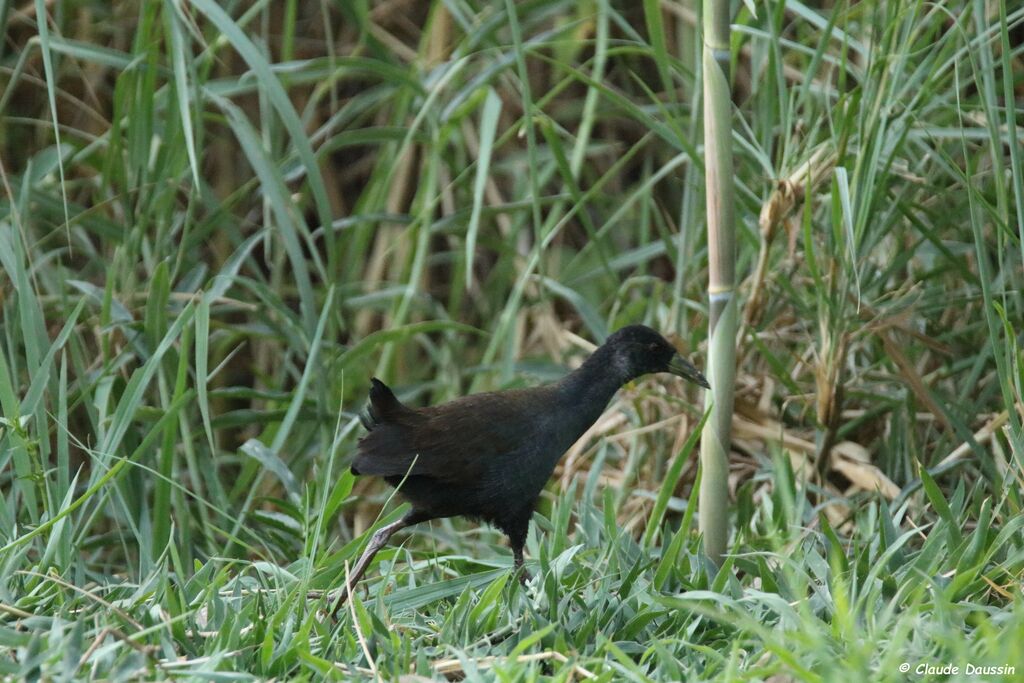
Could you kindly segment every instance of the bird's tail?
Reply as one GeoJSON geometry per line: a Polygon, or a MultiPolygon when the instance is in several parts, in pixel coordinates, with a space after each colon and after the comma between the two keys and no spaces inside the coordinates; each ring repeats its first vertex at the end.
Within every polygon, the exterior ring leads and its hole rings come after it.
{"type": "Polygon", "coordinates": [[[368,431],[372,431],[376,427],[410,410],[399,401],[390,388],[374,376],[371,380],[371,386],[369,394],[369,402],[365,410],[359,415],[362,426],[368,431]]]}
{"type": "Polygon", "coordinates": [[[351,466],[352,473],[356,475],[364,473],[379,474],[380,463],[375,455],[381,450],[389,452],[398,448],[400,444],[395,443],[396,433],[394,428],[415,418],[415,412],[400,402],[389,387],[376,378],[372,378],[368,404],[359,417],[362,424],[370,434],[360,440],[359,451],[351,466]],[[382,429],[390,425],[392,429],[382,429]]]}

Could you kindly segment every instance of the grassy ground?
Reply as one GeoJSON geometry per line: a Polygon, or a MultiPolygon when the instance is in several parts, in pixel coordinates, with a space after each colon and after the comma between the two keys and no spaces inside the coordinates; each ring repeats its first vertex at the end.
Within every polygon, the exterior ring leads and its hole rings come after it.
{"type": "Polygon", "coordinates": [[[698,46],[693,7],[682,1],[374,2],[0,2],[0,266],[0,674],[10,678],[381,679],[823,681],[1024,680],[1022,367],[1024,7],[998,2],[737,3],[733,44],[737,209],[743,312],[731,476],[734,537],[728,562],[717,572],[700,557],[693,490],[699,395],[663,376],[630,385],[561,465],[540,506],[526,551],[535,581],[525,590],[509,577],[510,555],[499,533],[457,520],[426,524],[383,553],[338,625],[325,618],[323,591],[336,587],[373,528],[403,512],[385,487],[347,474],[370,375],[383,377],[415,404],[555,378],[618,325],[643,321],[674,335],[699,363],[706,333],[706,272],[698,46]]]}

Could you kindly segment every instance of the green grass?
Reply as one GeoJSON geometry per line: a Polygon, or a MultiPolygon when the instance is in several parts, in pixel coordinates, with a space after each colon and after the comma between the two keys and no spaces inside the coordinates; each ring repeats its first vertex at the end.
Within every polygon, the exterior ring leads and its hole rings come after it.
{"type": "Polygon", "coordinates": [[[737,3],[732,37],[736,206],[741,308],[729,557],[719,572],[701,557],[694,489],[701,397],[680,383],[655,376],[623,390],[595,431],[566,458],[544,495],[526,548],[534,583],[515,583],[502,535],[456,519],[421,526],[383,552],[337,625],[325,616],[328,600],[374,528],[403,513],[385,486],[348,475],[370,375],[382,376],[413,404],[553,379],[617,326],[642,321],[673,335],[701,364],[706,356],[707,265],[696,9],[683,2],[235,2],[45,3],[0,4],[0,300],[0,675],[12,680],[426,677],[476,680],[1007,681],[1024,679],[1022,340],[1024,313],[1023,9],[1011,2],[737,3]],[[971,674],[967,666],[1016,667],[1014,672],[971,674]],[[951,664],[959,674],[917,673],[951,664]]]}

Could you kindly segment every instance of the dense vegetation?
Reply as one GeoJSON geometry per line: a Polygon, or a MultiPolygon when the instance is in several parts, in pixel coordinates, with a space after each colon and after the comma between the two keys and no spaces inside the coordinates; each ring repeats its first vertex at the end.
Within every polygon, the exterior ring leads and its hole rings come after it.
{"type": "Polygon", "coordinates": [[[736,208],[742,314],[731,474],[733,540],[721,571],[701,558],[693,492],[701,398],[691,385],[658,376],[631,385],[562,463],[542,502],[526,549],[535,583],[525,590],[509,577],[510,555],[498,532],[458,520],[426,524],[385,551],[338,624],[325,617],[326,591],[337,586],[374,527],[403,512],[386,487],[347,473],[370,376],[379,375],[417,405],[473,391],[535,384],[557,377],[619,325],[642,321],[671,334],[699,364],[706,353],[707,273],[698,13],[688,1],[280,1],[3,2],[0,54],[0,674],[16,679],[414,676],[479,680],[1017,680],[1024,675],[1022,338],[1024,314],[1023,6],[1004,2],[735,2],[732,50],[736,208]],[[918,667],[958,666],[952,677],[918,667]],[[1016,669],[973,675],[968,666],[1016,669]]]}

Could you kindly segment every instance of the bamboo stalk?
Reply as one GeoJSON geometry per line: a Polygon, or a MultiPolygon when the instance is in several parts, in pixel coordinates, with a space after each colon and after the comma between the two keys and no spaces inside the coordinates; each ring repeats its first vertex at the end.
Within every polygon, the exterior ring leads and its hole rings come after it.
{"type": "Polygon", "coordinates": [[[735,297],[735,234],[733,208],[733,170],[731,144],[731,103],[729,79],[729,0],[705,0],[703,9],[704,29],[703,70],[704,104],[704,127],[709,265],[709,351],[708,362],[710,390],[705,398],[712,412],[702,432],[701,447],[702,476],[699,497],[699,528],[703,535],[705,554],[719,567],[728,542],[728,455],[730,446],[734,388],[737,317],[737,305],[735,297]]]}

